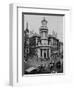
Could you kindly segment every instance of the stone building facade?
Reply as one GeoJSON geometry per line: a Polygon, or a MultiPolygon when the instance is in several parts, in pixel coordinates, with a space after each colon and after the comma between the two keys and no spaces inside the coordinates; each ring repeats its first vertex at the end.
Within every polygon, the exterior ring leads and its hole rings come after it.
{"type": "Polygon", "coordinates": [[[58,38],[57,40],[57,38],[54,34],[54,36],[50,34],[48,34],[48,30],[47,23],[48,23],[46,19],[44,17],[42,21],[41,22],[41,24],[42,24],[39,29],[39,34],[35,33],[34,34],[30,36],[28,26],[28,22],[27,25],[26,30],[24,32],[24,36],[26,36],[26,38],[24,39],[24,43],[26,41],[27,46],[26,44],[25,48],[26,46],[25,51],[27,53],[31,52],[30,51],[30,47],[36,49],[36,51],[38,58],[47,58],[45,59],[49,58],[54,54],[59,54],[60,50],[60,42],[58,38]],[[34,44],[31,46],[30,42],[34,44]],[[31,42],[31,40],[32,38],[33,40],[32,41],[34,42],[31,42]]]}

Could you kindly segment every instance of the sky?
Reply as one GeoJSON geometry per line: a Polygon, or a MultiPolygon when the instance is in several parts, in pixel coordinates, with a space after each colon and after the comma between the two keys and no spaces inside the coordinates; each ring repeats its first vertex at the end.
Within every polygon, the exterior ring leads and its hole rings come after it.
{"type": "Polygon", "coordinates": [[[26,24],[28,21],[28,26],[29,30],[35,32],[39,34],[39,29],[42,24],[41,23],[42,19],[43,21],[44,16],[45,18],[48,22],[47,24],[48,30],[48,34],[52,34],[53,30],[57,33],[57,38],[61,41],[63,42],[63,18],[64,16],[50,15],[34,15],[24,14],[24,31],[26,28],[26,24]]]}

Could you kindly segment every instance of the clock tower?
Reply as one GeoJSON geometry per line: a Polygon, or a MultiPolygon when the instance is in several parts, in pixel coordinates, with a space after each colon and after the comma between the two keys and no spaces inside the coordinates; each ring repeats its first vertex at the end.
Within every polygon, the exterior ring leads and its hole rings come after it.
{"type": "Polygon", "coordinates": [[[48,43],[48,33],[47,20],[46,21],[45,16],[42,21],[41,20],[42,26],[40,27],[40,31],[41,41],[42,45],[47,45],[48,43]]]}

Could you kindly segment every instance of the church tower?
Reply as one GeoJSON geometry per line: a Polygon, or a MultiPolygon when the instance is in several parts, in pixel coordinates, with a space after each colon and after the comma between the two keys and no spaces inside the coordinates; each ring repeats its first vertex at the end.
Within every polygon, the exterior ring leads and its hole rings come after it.
{"type": "Polygon", "coordinates": [[[28,57],[27,56],[29,52],[29,32],[28,25],[28,21],[26,24],[26,28],[24,32],[24,57],[28,57]]]}
{"type": "Polygon", "coordinates": [[[42,26],[40,27],[40,31],[41,41],[42,45],[47,45],[48,43],[48,33],[47,20],[46,21],[45,16],[41,22],[42,26]]]}
{"type": "Polygon", "coordinates": [[[26,26],[26,34],[29,35],[28,23],[27,21],[26,26]]]}

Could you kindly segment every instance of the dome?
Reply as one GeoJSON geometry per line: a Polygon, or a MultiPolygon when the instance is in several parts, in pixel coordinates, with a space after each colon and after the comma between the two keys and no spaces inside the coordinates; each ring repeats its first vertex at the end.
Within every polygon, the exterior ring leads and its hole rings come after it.
{"type": "Polygon", "coordinates": [[[41,22],[42,24],[40,28],[40,32],[44,31],[45,32],[49,31],[48,30],[47,23],[47,19],[46,21],[45,16],[41,22]]]}

